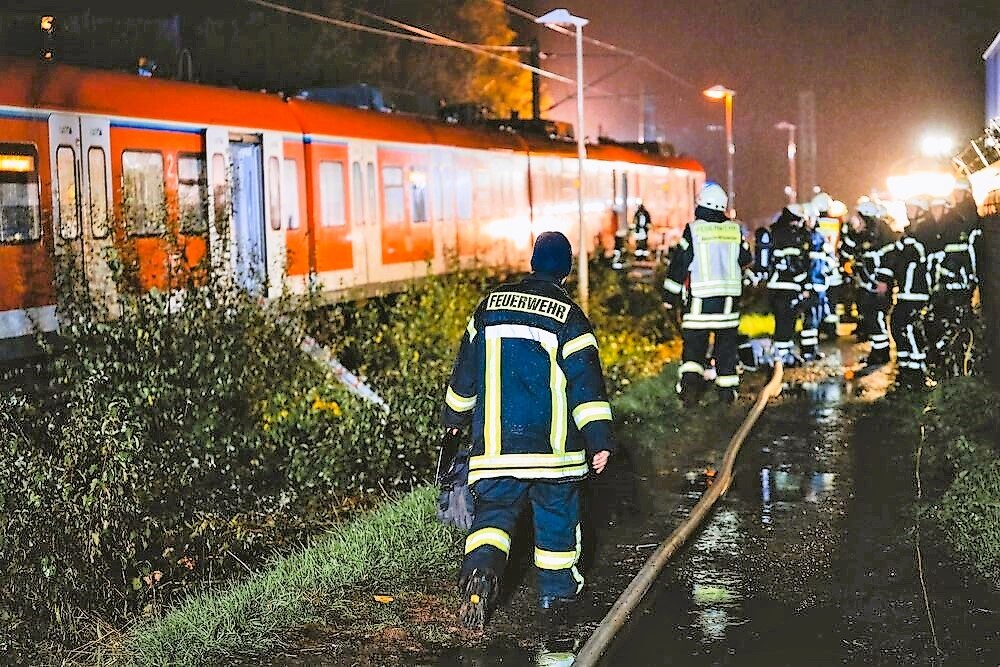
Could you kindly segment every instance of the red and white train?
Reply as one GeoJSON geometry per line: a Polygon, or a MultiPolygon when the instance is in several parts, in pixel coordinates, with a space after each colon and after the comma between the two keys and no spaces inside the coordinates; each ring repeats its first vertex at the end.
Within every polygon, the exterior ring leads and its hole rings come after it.
{"type": "MultiPolygon", "coordinates": [[[[137,263],[143,288],[165,287],[172,267],[197,265],[210,252],[226,258],[236,276],[273,296],[288,288],[300,292],[312,284],[327,292],[389,284],[448,269],[447,258],[519,266],[526,262],[534,236],[545,230],[562,230],[575,242],[577,165],[573,143],[457,126],[426,119],[347,108],[297,99],[0,57],[0,316],[0,347],[38,331],[56,331],[55,257],[70,252],[81,258],[90,291],[114,297],[108,259],[127,245],[137,263]],[[213,224],[219,215],[229,216],[229,225],[213,224]]],[[[616,224],[615,205],[630,207],[641,197],[652,214],[656,239],[673,242],[692,215],[692,198],[705,179],[702,167],[691,159],[668,159],[614,145],[590,145],[584,178],[586,220],[595,242],[610,248],[616,224]]]]}

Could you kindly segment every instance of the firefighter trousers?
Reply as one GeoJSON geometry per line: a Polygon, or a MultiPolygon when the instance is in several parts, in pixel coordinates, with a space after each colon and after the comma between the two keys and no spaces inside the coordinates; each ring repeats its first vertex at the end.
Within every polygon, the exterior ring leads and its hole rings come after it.
{"type": "Polygon", "coordinates": [[[534,563],[537,571],[539,596],[574,597],[583,589],[584,580],[577,567],[581,553],[579,482],[558,483],[541,480],[523,480],[505,477],[477,481],[472,489],[475,499],[475,514],[473,524],[465,544],[465,554],[460,575],[460,581],[476,570],[493,572],[501,580],[509,557],[511,541],[519,516],[530,502],[533,515],[535,538],[534,563]]]}
{"type": "Polygon", "coordinates": [[[898,300],[893,310],[890,324],[892,336],[897,348],[897,360],[901,375],[917,378],[926,377],[926,341],[923,328],[922,313],[927,303],[922,301],[898,300]]]}
{"type": "Polygon", "coordinates": [[[721,393],[730,393],[739,386],[739,377],[737,373],[738,355],[738,329],[740,316],[736,297],[692,298],[682,320],[682,335],[683,347],[679,389],[681,394],[696,395],[703,389],[710,337],[714,333],[713,355],[716,374],[715,384],[721,393]]]}
{"type": "Polygon", "coordinates": [[[890,346],[887,314],[890,306],[890,298],[866,289],[859,289],[858,296],[859,313],[860,319],[858,326],[863,328],[861,336],[871,341],[871,349],[867,359],[868,365],[880,365],[888,363],[890,359],[890,346]]]}
{"type": "Polygon", "coordinates": [[[804,303],[804,317],[803,328],[800,334],[800,346],[802,353],[815,355],[818,351],[819,341],[819,329],[829,311],[829,306],[825,289],[817,291],[812,291],[804,303]]]}
{"type": "Polygon", "coordinates": [[[800,295],[799,291],[771,289],[769,293],[771,308],[775,318],[774,351],[777,358],[781,359],[784,363],[788,363],[788,357],[794,354],[795,345],[794,341],[795,331],[795,325],[798,318],[798,308],[800,300],[800,295]]]}

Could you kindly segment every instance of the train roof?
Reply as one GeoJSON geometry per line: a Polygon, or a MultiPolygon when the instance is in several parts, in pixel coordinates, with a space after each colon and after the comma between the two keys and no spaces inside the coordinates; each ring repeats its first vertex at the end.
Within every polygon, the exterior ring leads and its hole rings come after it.
{"type": "MultiPolygon", "coordinates": [[[[358,138],[393,142],[451,146],[475,149],[498,149],[575,158],[576,146],[570,142],[551,140],[546,137],[459,126],[432,119],[351,108],[297,99],[285,100],[275,94],[246,91],[164,79],[141,77],[124,73],[0,56],[0,106],[87,113],[204,127],[214,125],[244,129],[252,128],[298,134],[358,138]]],[[[588,157],[597,160],[642,164],[703,172],[701,164],[691,158],[667,158],[612,144],[587,145],[588,157]]]]}

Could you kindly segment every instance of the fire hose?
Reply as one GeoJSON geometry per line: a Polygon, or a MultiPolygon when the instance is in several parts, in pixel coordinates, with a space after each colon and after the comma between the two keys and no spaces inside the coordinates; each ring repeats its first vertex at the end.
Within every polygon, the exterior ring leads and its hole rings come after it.
{"type": "Polygon", "coordinates": [[[737,456],[745,440],[768,404],[769,399],[780,394],[782,385],[783,369],[780,361],[775,363],[771,379],[759,394],[753,407],[731,439],[726,450],[720,470],[713,484],[705,491],[684,522],[653,552],[634,579],[620,596],[577,655],[573,665],[577,667],[591,667],[597,664],[618,632],[622,628],[669,560],[699,528],[719,498],[727,492],[733,480],[733,470],[737,456]]]}

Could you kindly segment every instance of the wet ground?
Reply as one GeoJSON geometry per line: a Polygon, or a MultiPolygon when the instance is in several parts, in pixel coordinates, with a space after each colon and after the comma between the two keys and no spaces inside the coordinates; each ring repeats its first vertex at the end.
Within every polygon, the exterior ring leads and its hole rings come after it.
{"type": "MultiPolygon", "coordinates": [[[[605,657],[605,665],[753,665],[902,664],[1000,665],[1000,594],[952,562],[939,536],[920,535],[922,575],[918,566],[913,505],[916,496],[913,459],[915,444],[895,437],[879,415],[886,404],[876,404],[891,379],[885,371],[847,382],[842,368],[853,365],[856,347],[829,348],[827,360],[817,368],[791,370],[783,397],[772,402],[745,445],[738,459],[734,484],[703,529],[667,567],[605,657]]],[[[372,634],[369,649],[334,654],[321,650],[289,655],[275,664],[566,665],[658,543],[678,525],[701,494],[730,437],[750,407],[745,403],[730,409],[707,405],[696,416],[707,425],[700,437],[687,442],[676,439],[638,455],[591,490],[589,544],[597,546],[586,556],[588,589],[585,600],[570,612],[546,615],[535,610],[530,561],[530,538],[520,554],[514,553],[508,591],[485,636],[456,634],[457,629],[443,627],[437,641],[411,641],[405,652],[378,650],[377,643],[393,637],[372,634]]],[[[767,378],[748,378],[745,391],[750,396],[767,378]]],[[[439,599],[431,617],[450,614],[446,600],[439,599]]]]}

